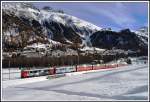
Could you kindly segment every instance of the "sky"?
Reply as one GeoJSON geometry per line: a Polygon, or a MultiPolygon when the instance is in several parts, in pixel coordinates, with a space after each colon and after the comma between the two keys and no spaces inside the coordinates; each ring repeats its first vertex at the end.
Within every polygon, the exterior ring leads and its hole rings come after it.
{"type": "Polygon", "coordinates": [[[148,3],[144,2],[92,2],[94,3],[88,2],[34,2],[33,4],[40,9],[44,7],[45,6],[49,6],[55,9],[60,9],[64,11],[66,13],[70,15],[75,16],[81,19],[85,20],[94,24],[102,28],[111,28],[114,30],[119,30],[129,28],[132,30],[136,30],[144,26],[148,26],[148,3]]]}

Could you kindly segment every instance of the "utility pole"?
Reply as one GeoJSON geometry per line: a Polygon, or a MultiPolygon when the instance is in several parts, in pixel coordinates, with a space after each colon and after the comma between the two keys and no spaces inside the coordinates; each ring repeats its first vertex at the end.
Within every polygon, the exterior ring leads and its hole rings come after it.
{"type": "Polygon", "coordinates": [[[78,66],[79,64],[79,51],[78,53],[78,66]]]}
{"type": "Polygon", "coordinates": [[[115,56],[115,63],[117,66],[118,67],[117,59],[118,55],[118,53],[116,53],[115,56]]]}
{"type": "Polygon", "coordinates": [[[9,81],[10,79],[10,59],[9,61],[9,81]]]}
{"type": "MultiPolygon", "coordinates": [[[[78,47],[79,43],[79,40],[76,36],[74,43],[75,41],[75,48],[77,52],[77,65],[79,65],[79,51],[78,47]]],[[[77,67],[77,66],[76,65],[76,67],[77,67]]]]}

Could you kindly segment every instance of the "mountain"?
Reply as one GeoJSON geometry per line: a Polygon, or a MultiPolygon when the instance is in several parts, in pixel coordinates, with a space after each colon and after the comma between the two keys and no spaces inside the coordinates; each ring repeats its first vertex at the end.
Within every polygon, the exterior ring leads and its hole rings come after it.
{"type": "Polygon", "coordinates": [[[3,43],[3,51],[6,52],[14,51],[19,50],[24,51],[29,48],[43,48],[49,51],[51,49],[61,49],[66,50],[66,48],[77,50],[83,49],[88,47],[93,49],[96,48],[110,50],[115,49],[119,49],[127,51],[131,50],[136,52],[140,50],[140,52],[145,53],[147,53],[148,45],[148,34],[149,33],[145,32],[146,27],[142,28],[135,32],[132,32],[128,29],[122,30],[119,32],[113,31],[110,29],[104,29],[86,21],[80,19],[76,17],[69,15],[63,11],[62,10],[58,10],[48,7],[41,9],[36,8],[35,6],[30,3],[25,3],[21,2],[23,3],[3,3],[2,6],[2,15],[3,23],[2,21],[3,29],[3,33],[2,31],[3,39],[2,37],[3,43]]]}
{"type": "Polygon", "coordinates": [[[148,27],[145,26],[140,28],[136,31],[134,32],[140,36],[143,36],[148,37],[148,27]]]}
{"type": "Polygon", "coordinates": [[[142,45],[146,47],[148,46],[148,27],[145,26],[140,28],[136,31],[135,32],[140,39],[141,40],[142,40],[144,44],[142,45]]]}
{"type": "Polygon", "coordinates": [[[92,46],[99,47],[107,49],[122,49],[127,50],[138,51],[142,52],[147,53],[148,48],[147,50],[148,43],[147,45],[148,39],[148,37],[145,37],[145,32],[143,32],[143,36],[139,35],[137,35],[142,33],[138,33],[138,34],[130,31],[129,29],[124,29],[119,32],[111,31],[99,31],[92,34],[90,40],[91,38],[91,43],[94,45],[92,46]]]}
{"type": "Polygon", "coordinates": [[[82,44],[87,44],[86,42],[87,37],[91,35],[93,33],[101,29],[101,28],[94,25],[83,20],[77,18],[73,16],[68,15],[61,12],[52,11],[45,9],[40,10],[36,8],[32,5],[28,3],[3,3],[2,7],[3,15],[3,39],[5,46],[5,47],[11,45],[15,47],[24,47],[35,42],[40,41],[41,43],[53,41],[58,42],[65,44],[72,44],[75,42],[82,44]]]}

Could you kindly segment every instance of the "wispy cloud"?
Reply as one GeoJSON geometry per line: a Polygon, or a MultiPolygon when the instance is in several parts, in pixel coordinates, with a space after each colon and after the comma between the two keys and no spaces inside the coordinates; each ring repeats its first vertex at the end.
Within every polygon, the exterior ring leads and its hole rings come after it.
{"type": "Polygon", "coordinates": [[[118,26],[122,28],[122,27],[126,26],[130,26],[134,23],[136,23],[136,20],[132,14],[123,3],[116,3],[112,5],[107,4],[109,5],[103,6],[101,7],[100,5],[99,7],[94,5],[92,6],[94,7],[91,7],[87,10],[92,10],[89,12],[93,13],[91,12],[98,14],[96,15],[101,15],[107,17],[104,19],[111,19],[112,21],[113,22],[118,25],[118,26]],[[96,8],[94,9],[89,9],[91,8],[96,8]]]}
{"type": "Polygon", "coordinates": [[[146,25],[148,17],[147,9],[148,7],[146,3],[134,3],[122,2],[110,3],[102,2],[100,3],[34,3],[38,6],[42,8],[44,6],[50,6],[57,9],[63,9],[66,13],[88,21],[98,26],[103,27],[109,27],[117,29],[117,28],[120,29],[127,28],[136,29],[142,26],[146,25]]]}

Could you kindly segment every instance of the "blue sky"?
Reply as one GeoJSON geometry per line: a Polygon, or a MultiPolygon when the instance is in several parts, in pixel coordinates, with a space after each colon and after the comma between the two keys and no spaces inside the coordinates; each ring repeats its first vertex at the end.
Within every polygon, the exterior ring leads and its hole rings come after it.
{"type": "Polygon", "coordinates": [[[112,2],[96,2],[98,3],[84,2],[81,3],[77,2],[55,2],[40,2],[34,3],[36,2],[32,3],[37,7],[39,8],[43,8],[45,6],[49,6],[55,9],[60,9],[64,10],[65,13],[75,16],[81,19],[85,20],[94,24],[100,27],[105,28],[111,28],[114,30],[119,30],[127,28],[129,28],[133,30],[135,30],[141,27],[149,25],[148,24],[148,4],[143,2],[112,2]]]}

